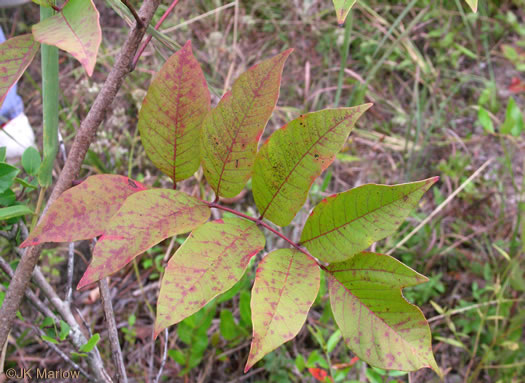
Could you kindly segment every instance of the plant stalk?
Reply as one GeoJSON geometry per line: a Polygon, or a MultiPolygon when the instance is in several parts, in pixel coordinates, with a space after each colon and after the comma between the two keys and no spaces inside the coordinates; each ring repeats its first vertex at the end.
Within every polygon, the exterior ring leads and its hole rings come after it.
{"type": "MultiPolygon", "coordinates": [[[[42,73],[42,94],[43,116],[43,161],[38,174],[39,184],[43,187],[49,187],[52,183],[52,174],[54,162],[58,151],[58,106],[59,88],[58,71],[59,67],[58,60],[58,47],[42,44],[41,49],[42,73]]],[[[43,20],[55,15],[55,10],[50,7],[40,6],[40,19],[43,20]]],[[[56,5],[53,0],[51,5],[56,5]]]]}

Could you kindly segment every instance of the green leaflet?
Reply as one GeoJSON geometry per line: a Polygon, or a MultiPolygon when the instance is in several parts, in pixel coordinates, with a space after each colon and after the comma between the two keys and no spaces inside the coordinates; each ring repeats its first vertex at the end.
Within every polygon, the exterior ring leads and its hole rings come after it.
{"type": "Polygon", "coordinates": [[[0,77],[0,106],[1,106],[9,90],[20,78],[26,69],[31,63],[39,48],[39,43],[35,42],[31,33],[11,38],[0,44],[0,73],[3,73],[0,77]]]}
{"type": "Polygon", "coordinates": [[[144,185],[127,177],[116,175],[95,175],[89,177],[80,184],[65,191],[58,198],[48,209],[46,213],[24,242],[19,247],[24,247],[46,242],[70,242],[78,240],[89,239],[101,235],[110,219],[114,215],[129,196],[139,191],[145,190],[144,185]]]}
{"type": "Polygon", "coordinates": [[[135,257],[165,239],[172,236],[190,231],[206,222],[210,215],[210,208],[203,202],[180,191],[164,189],[152,189],[138,192],[128,197],[114,216],[109,220],[102,236],[95,247],[91,263],[79,283],[77,288],[81,288],[121,269],[135,257]]]}
{"type": "Polygon", "coordinates": [[[301,243],[317,258],[327,263],[340,262],[367,248],[373,243],[390,235],[395,231],[407,216],[411,210],[415,208],[422,195],[437,181],[439,177],[434,177],[422,181],[391,186],[371,184],[361,186],[342,193],[333,195],[325,199],[314,208],[306,222],[301,235],[301,243]]]}
{"type": "Polygon", "coordinates": [[[176,182],[191,177],[200,166],[199,151],[199,142],[202,120],[210,109],[210,94],[201,67],[193,55],[190,40],[183,48],[169,58],[153,79],[142,105],[139,115],[138,127],[145,150],[148,156],[157,167],[176,182]]]}
{"type": "Polygon", "coordinates": [[[235,196],[241,191],[251,175],[252,168],[256,153],[259,140],[277,102],[282,72],[285,60],[293,50],[289,49],[270,59],[264,61],[254,66],[242,74],[234,83],[231,90],[224,95],[217,106],[204,119],[201,136],[201,154],[203,169],[207,180],[217,195],[230,198],[235,196]]]}
{"type": "Polygon", "coordinates": [[[251,306],[253,329],[253,337],[249,357],[245,368],[245,372],[268,353],[295,337],[302,327],[306,319],[308,312],[316,297],[320,286],[320,270],[315,261],[304,254],[294,249],[279,249],[270,253],[259,263],[252,292],[251,306]]]}
{"type": "Polygon", "coordinates": [[[432,353],[430,329],[420,309],[406,301],[401,294],[402,287],[413,286],[426,282],[427,278],[414,271],[393,258],[382,254],[364,252],[355,255],[347,261],[330,265],[327,270],[327,278],[333,315],[348,347],[360,358],[376,367],[408,371],[412,371],[425,367],[431,368],[441,376],[441,373],[432,353]]]}
{"type": "Polygon", "coordinates": [[[35,176],[37,174],[41,164],[41,158],[39,153],[37,149],[33,147],[28,147],[24,152],[22,156],[21,161],[23,167],[27,174],[31,176],[35,176]]]}
{"type": "Polygon", "coordinates": [[[3,193],[10,189],[17,176],[20,171],[17,167],[11,165],[0,161],[0,193],[3,193]]]}
{"type": "Polygon", "coordinates": [[[59,13],[36,24],[32,28],[34,39],[42,43],[55,46],[68,52],[76,58],[83,66],[90,77],[92,75],[96,62],[98,51],[102,38],[102,34],[99,22],[99,14],[92,0],[69,0],[59,13]]]}
{"type": "Polygon", "coordinates": [[[266,238],[253,222],[237,218],[225,218],[220,220],[209,222],[194,230],[184,243],[171,258],[166,269],[161,285],[157,306],[157,316],[155,326],[155,335],[165,328],[180,321],[196,312],[216,296],[228,290],[242,277],[251,258],[264,248],[266,238]]]}
{"type": "Polygon", "coordinates": [[[0,221],[22,216],[28,215],[29,214],[33,214],[33,211],[28,207],[24,205],[16,205],[7,207],[3,208],[0,208],[0,221]]]}
{"type": "Polygon", "coordinates": [[[333,0],[333,2],[337,17],[337,22],[341,25],[344,23],[347,16],[350,10],[356,2],[358,0],[333,0]]]}
{"type": "Polygon", "coordinates": [[[336,154],[340,151],[357,120],[372,104],[365,104],[350,108],[328,109],[303,115],[273,133],[261,148],[256,157],[253,173],[253,192],[256,205],[261,213],[261,217],[265,217],[279,226],[285,226],[289,224],[306,201],[309,189],[316,178],[333,162],[336,154]]]}

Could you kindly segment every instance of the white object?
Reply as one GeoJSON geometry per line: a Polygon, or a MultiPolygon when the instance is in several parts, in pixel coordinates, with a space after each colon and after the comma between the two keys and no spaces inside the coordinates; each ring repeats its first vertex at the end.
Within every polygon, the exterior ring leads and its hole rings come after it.
{"type": "Polygon", "coordinates": [[[26,115],[22,113],[8,122],[0,131],[0,147],[6,147],[6,158],[9,160],[14,160],[22,156],[22,155],[27,148],[31,146],[35,146],[35,135],[26,115]]]}

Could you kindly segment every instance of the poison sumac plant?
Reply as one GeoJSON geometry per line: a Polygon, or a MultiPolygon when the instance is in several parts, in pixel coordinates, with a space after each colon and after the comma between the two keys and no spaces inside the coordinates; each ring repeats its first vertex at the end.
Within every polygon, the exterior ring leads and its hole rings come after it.
{"type": "Polygon", "coordinates": [[[302,115],[277,131],[258,149],[259,140],[277,102],[283,65],[292,50],[288,50],[251,68],[239,77],[214,109],[210,108],[210,96],[204,75],[188,43],[168,60],[153,79],[140,111],[138,126],[146,152],[155,165],[175,182],[191,177],[202,163],[207,180],[217,198],[211,203],[172,189],[149,189],[138,182],[118,175],[95,175],[62,194],[22,246],[48,242],[72,241],[99,237],[91,263],[77,287],[83,287],[119,270],[134,258],[166,238],[191,231],[190,235],[169,261],[161,284],[155,327],[156,334],[199,310],[215,297],[231,288],[243,275],[252,257],[265,248],[263,228],[284,239],[291,248],[273,250],[258,265],[251,298],[253,339],[246,371],[265,355],[294,337],[302,327],[319,290],[321,272],[326,272],[333,314],[348,346],[362,359],[376,366],[389,369],[410,370],[429,367],[440,373],[432,352],[429,327],[421,311],[402,297],[401,288],[426,282],[426,278],[389,256],[364,251],[373,243],[393,233],[437,178],[393,186],[365,185],[327,198],[314,208],[304,226],[299,244],[287,238],[265,220],[281,226],[288,225],[303,205],[313,182],[332,162],[358,119],[372,105],[366,104],[350,108],[328,109],[302,115]],[[252,176],[253,194],[260,216],[255,218],[221,205],[218,197],[234,197],[241,191],[252,176]],[[237,216],[207,222],[212,209],[221,209],[237,216]]]}

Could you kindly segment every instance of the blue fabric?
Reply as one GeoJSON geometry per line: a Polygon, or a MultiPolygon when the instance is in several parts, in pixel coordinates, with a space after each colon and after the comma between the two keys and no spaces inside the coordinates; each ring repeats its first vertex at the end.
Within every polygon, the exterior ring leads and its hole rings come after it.
{"type": "MultiPolygon", "coordinates": [[[[10,90],[7,95],[0,109],[0,124],[4,123],[16,117],[20,114],[24,112],[24,107],[22,99],[18,96],[17,91],[17,85],[15,84],[10,90]]],[[[0,27],[0,44],[5,41],[5,35],[0,27]]]]}

